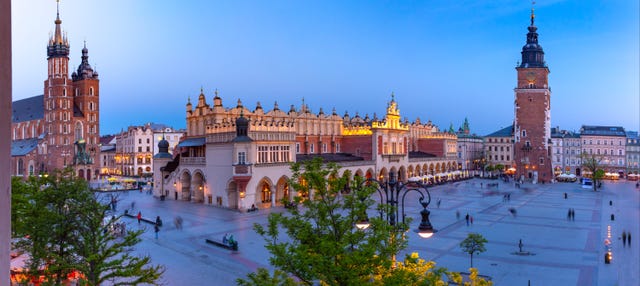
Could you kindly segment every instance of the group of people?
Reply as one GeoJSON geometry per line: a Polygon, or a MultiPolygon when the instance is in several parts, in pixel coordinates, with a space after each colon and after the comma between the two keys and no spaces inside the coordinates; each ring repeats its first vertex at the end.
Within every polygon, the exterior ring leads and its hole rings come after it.
{"type": "Polygon", "coordinates": [[[507,202],[510,201],[510,195],[512,194],[508,193],[506,194],[504,194],[503,197],[503,202],[507,202]]]}
{"type": "Polygon", "coordinates": [[[567,216],[567,220],[575,221],[575,210],[573,208],[569,208],[567,216]]]}
{"type": "Polygon", "coordinates": [[[631,245],[631,234],[629,231],[627,234],[627,232],[623,230],[622,235],[623,247],[626,247],[627,243],[628,244],[630,248],[631,245]]]}
{"type": "Polygon", "coordinates": [[[227,233],[226,232],[224,236],[222,241],[224,245],[225,244],[231,246],[235,245],[237,242],[235,240],[233,235],[232,234],[230,235],[227,233]]]}

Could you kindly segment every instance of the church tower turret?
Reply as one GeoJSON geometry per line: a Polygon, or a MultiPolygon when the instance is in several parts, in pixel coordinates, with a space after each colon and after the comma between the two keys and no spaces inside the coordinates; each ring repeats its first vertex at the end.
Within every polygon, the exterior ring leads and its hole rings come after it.
{"type": "Polygon", "coordinates": [[[550,159],[550,138],[550,102],[551,90],[548,84],[548,76],[550,72],[544,60],[544,51],[538,43],[538,37],[537,28],[534,23],[535,16],[533,8],[531,14],[531,23],[528,28],[527,41],[521,50],[522,62],[516,67],[517,73],[517,85],[515,89],[514,124],[514,157],[517,177],[535,181],[549,181],[553,178],[550,159]]]}

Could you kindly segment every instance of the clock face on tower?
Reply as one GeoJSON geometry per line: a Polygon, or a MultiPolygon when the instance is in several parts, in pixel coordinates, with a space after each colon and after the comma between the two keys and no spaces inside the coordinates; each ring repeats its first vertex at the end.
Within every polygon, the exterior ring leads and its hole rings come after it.
{"type": "Polygon", "coordinates": [[[527,81],[531,82],[529,83],[535,82],[535,79],[536,77],[534,72],[528,72],[526,76],[527,81]]]}

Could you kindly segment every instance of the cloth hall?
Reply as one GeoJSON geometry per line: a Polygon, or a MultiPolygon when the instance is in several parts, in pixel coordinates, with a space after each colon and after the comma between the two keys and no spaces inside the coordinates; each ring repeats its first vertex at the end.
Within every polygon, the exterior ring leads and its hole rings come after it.
{"type": "Polygon", "coordinates": [[[412,122],[405,118],[401,119],[399,106],[392,93],[383,117],[356,114],[352,116],[347,113],[341,116],[334,110],[326,114],[322,108],[315,113],[303,102],[299,108],[292,105],[288,110],[280,109],[277,102],[266,112],[258,101],[254,110],[248,109],[239,99],[233,107],[223,107],[222,99],[216,91],[210,106],[202,89],[196,102],[186,104],[187,133],[172,156],[167,151],[169,145],[162,141],[158,144],[160,152],[154,156],[154,195],[168,199],[191,201],[231,209],[246,210],[254,205],[259,208],[278,206],[297,195],[294,190],[290,190],[287,182],[291,175],[289,163],[321,157],[326,161],[337,162],[341,168],[341,174],[386,180],[390,172],[394,172],[401,181],[416,177],[434,181],[464,175],[456,159],[456,134],[439,131],[431,122],[422,123],[419,118],[412,122]]]}

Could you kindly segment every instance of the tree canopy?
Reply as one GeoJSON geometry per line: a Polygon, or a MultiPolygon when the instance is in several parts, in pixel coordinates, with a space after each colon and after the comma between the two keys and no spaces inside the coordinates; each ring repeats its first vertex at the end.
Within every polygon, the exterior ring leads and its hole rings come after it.
{"type": "Polygon", "coordinates": [[[72,273],[80,273],[79,284],[84,285],[99,285],[107,282],[111,285],[135,285],[143,283],[155,284],[164,271],[162,266],[151,266],[149,256],[140,257],[132,255],[128,250],[139,242],[142,231],[129,231],[122,233],[110,231],[118,220],[116,216],[105,223],[105,218],[109,217],[109,206],[101,201],[88,187],[83,179],[75,177],[70,169],[43,177],[32,177],[25,181],[13,178],[12,183],[12,236],[17,242],[15,246],[18,250],[28,253],[30,258],[27,264],[28,275],[32,277],[43,277],[45,284],[59,285],[72,273]]]}
{"type": "MultiPolygon", "coordinates": [[[[350,182],[347,176],[339,176],[338,166],[333,163],[324,164],[319,158],[301,163],[294,163],[291,168],[293,175],[289,183],[298,194],[306,194],[307,198],[299,195],[293,198],[299,207],[289,208],[287,213],[270,213],[267,225],[254,224],[254,228],[265,240],[265,246],[271,254],[270,263],[275,269],[272,277],[266,269],[258,269],[256,273],[249,274],[246,279],[237,279],[238,285],[362,285],[366,284],[381,285],[446,285],[444,281],[448,276],[454,279],[456,275],[448,272],[443,268],[437,268],[434,262],[427,262],[419,258],[417,252],[407,256],[403,261],[395,262],[391,257],[407,247],[406,226],[391,226],[387,221],[375,216],[368,218],[370,224],[369,228],[362,230],[355,227],[356,223],[361,222],[366,216],[367,210],[374,207],[375,201],[369,197],[376,191],[375,184],[370,184],[357,175],[350,182]]],[[[377,208],[381,211],[392,212],[391,208],[377,208]]]]}

